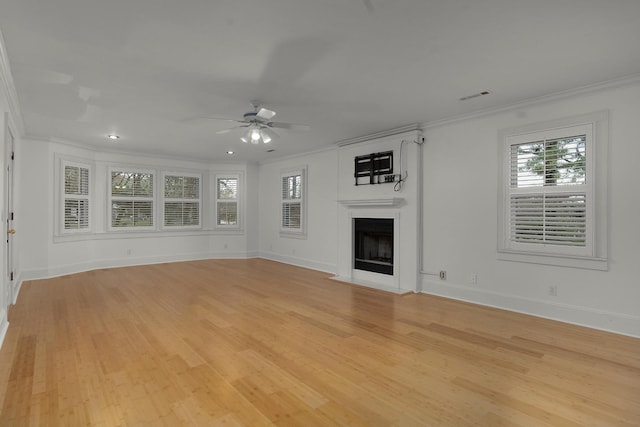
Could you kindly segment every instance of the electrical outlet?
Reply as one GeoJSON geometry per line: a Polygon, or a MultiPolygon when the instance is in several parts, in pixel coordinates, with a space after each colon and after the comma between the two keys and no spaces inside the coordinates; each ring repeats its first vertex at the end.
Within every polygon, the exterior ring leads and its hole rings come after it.
{"type": "Polygon", "coordinates": [[[443,270],[439,272],[439,276],[441,280],[446,280],[446,271],[443,270]]]}
{"type": "Polygon", "coordinates": [[[555,285],[550,285],[548,291],[550,296],[557,296],[557,286],[555,285]]]}

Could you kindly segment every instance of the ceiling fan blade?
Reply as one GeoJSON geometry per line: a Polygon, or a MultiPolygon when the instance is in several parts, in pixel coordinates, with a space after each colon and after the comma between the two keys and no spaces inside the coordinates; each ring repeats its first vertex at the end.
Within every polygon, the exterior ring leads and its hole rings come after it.
{"type": "Polygon", "coordinates": [[[216,132],[216,134],[225,134],[230,132],[236,129],[241,128],[245,128],[250,126],[248,125],[239,125],[241,126],[237,126],[230,128],[221,130],[216,132]]]}
{"type": "Polygon", "coordinates": [[[276,132],[271,129],[267,127],[262,127],[261,130],[264,134],[268,135],[271,139],[278,138],[279,136],[276,132]]]}
{"type": "Polygon", "coordinates": [[[310,129],[311,128],[307,125],[297,124],[287,123],[275,122],[271,122],[267,124],[271,128],[287,129],[289,130],[306,131],[310,129]]]}
{"type": "Polygon", "coordinates": [[[256,115],[261,118],[265,120],[269,120],[275,116],[276,112],[269,110],[265,108],[261,108],[257,111],[256,115]]]}
{"type": "Polygon", "coordinates": [[[203,119],[207,120],[224,121],[231,122],[244,123],[244,121],[242,120],[230,119],[226,118],[210,117],[200,117],[203,119]]]}

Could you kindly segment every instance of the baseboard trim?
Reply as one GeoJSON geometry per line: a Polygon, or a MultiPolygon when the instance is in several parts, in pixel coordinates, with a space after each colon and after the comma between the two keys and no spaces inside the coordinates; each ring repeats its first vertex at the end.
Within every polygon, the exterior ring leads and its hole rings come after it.
{"type": "Polygon", "coordinates": [[[12,300],[11,304],[14,305],[16,304],[23,281],[22,276],[23,275],[19,274],[14,282],[12,293],[13,300],[12,300]]]}
{"type": "Polygon", "coordinates": [[[480,305],[497,308],[557,321],[633,337],[640,338],[640,316],[628,315],[585,307],[502,294],[495,292],[470,288],[466,286],[451,284],[443,285],[435,281],[423,280],[422,287],[422,293],[444,297],[480,305]]]}
{"type": "Polygon", "coordinates": [[[358,280],[354,280],[350,278],[335,275],[335,276],[330,277],[330,279],[345,283],[368,288],[391,293],[398,295],[404,295],[414,293],[413,290],[402,289],[383,285],[373,282],[358,280]]]}
{"type": "Polygon", "coordinates": [[[40,269],[26,270],[21,273],[22,281],[52,278],[70,274],[79,273],[99,269],[125,267],[141,265],[158,264],[174,262],[203,260],[210,259],[243,259],[255,257],[256,256],[249,256],[247,252],[226,252],[214,252],[196,253],[177,255],[125,258],[98,260],[86,263],[71,264],[45,269],[40,269]]]}
{"type": "Polygon", "coordinates": [[[336,273],[337,266],[334,264],[325,263],[297,257],[286,256],[272,252],[264,251],[260,251],[258,257],[270,260],[284,263],[327,273],[334,274],[336,273]]]}
{"type": "Polygon", "coordinates": [[[7,313],[4,309],[2,315],[1,313],[0,324],[0,349],[2,348],[6,334],[8,330],[9,324],[7,317],[7,313]]]}

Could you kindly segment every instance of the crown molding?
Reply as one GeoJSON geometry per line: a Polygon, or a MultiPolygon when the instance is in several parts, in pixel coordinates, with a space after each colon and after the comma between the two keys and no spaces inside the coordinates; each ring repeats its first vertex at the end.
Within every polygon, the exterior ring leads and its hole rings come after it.
{"type": "Polygon", "coordinates": [[[422,125],[418,123],[415,123],[379,132],[360,136],[339,141],[334,143],[340,147],[342,147],[368,141],[409,133],[413,132],[417,132],[422,130],[422,125]]]}
{"type": "Polygon", "coordinates": [[[538,97],[531,98],[497,107],[485,109],[466,114],[444,118],[439,120],[429,121],[422,123],[421,127],[425,130],[451,124],[484,117],[510,111],[517,109],[529,107],[550,102],[559,101],[572,97],[596,92],[640,83],[640,73],[638,73],[615,79],[608,80],[563,91],[552,93],[538,97]]]}
{"type": "Polygon", "coordinates": [[[0,30],[0,82],[3,91],[6,96],[9,110],[9,119],[20,136],[23,136],[25,132],[24,123],[19,105],[17,94],[11,71],[4,38],[0,30]]]}

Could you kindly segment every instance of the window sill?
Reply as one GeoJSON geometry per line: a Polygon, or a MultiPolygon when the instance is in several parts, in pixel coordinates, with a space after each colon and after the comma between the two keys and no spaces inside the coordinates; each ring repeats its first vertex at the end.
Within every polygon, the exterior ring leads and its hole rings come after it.
{"type": "Polygon", "coordinates": [[[528,253],[514,251],[498,250],[497,255],[497,259],[503,261],[507,261],[528,263],[585,269],[604,271],[608,271],[608,259],[604,258],[571,256],[554,254],[528,253]]]}
{"type": "Polygon", "coordinates": [[[53,243],[62,243],[78,241],[95,240],[125,239],[136,238],[160,238],[173,237],[196,236],[233,235],[244,235],[244,230],[240,229],[193,229],[189,230],[155,230],[143,231],[137,230],[125,231],[103,232],[91,233],[61,234],[53,236],[53,243]]]}

